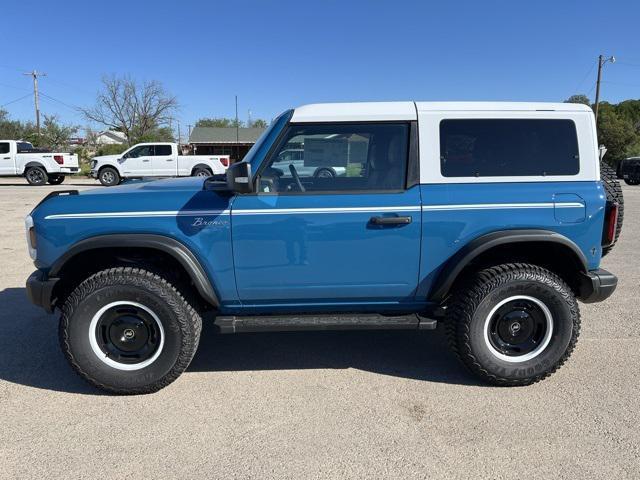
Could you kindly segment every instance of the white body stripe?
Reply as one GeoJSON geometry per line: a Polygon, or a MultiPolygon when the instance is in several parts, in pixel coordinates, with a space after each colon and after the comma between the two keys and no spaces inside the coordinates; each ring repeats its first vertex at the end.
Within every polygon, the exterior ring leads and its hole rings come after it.
{"type": "MultiPolygon", "coordinates": [[[[560,203],[548,202],[540,203],[504,203],[482,204],[458,204],[417,206],[353,207],[318,208],[294,208],[252,209],[234,210],[233,215],[266,215],[299,214],[348,213],[402,212],[435,211],[480,210],[509,209],[571,208],[584,208],[585,204],[578,202],[564,202],[560,203]]],[[[159,211],[75,213],[71,214],[55,214],[44,217],[46,220],[63,219],[77,219],[130,218],[165,217],[191,216],[228,215],[232,212],[228,209],[222,210],[159,211]]]]}

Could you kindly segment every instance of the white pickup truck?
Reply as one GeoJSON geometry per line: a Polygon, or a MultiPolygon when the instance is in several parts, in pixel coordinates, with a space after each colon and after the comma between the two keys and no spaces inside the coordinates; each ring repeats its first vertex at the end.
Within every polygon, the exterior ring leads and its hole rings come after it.
{"type": "Polygon", "coordinates": [[[58,153],[36,148],[29,142],[12,140],[0,140],[0,176],[24,176],[30,185],[43,185],[47,183],[54,185],[61,184],[67,175],[79,172],[78,156],[67,153],[58,153]]]}
{"type": "Polygon", "coordinates": [[[125,178],[158,177],[193,176],[208,176],[224,173],[230,162],[230,156],[194,155],[179,155],[177,143],[141,143],[133,146],[121,154],[93,157],[91,164],[91,176],[98,179],[104,186],[112,186],[117,185],[125,178]]]}

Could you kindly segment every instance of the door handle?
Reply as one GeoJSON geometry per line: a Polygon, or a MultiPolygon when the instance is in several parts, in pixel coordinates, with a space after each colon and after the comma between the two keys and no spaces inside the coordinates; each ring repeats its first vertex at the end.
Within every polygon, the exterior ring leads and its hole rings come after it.
{"type": "Polygon", "coordinates": [[[3,157],[3,159],[8,160],[12,159],[10,158],[12,157],[3,157]]]}
{"type": "Polygon", "coordinates": [[[148,162],[151,160],[147,159],[143,159],[143,162],[148,162]]]}
{"type": "Polygon", "coordinates": [[[412,216],[398,216],[388,217],[374,216],[370,218],[370,222],[374,225],[406,225],[412,222],[412,216]]]}
{"type": "Polygon", "coordinates": [[[174,161],[172,160],[174,159],[168,159],[165,161],[170,162],[174,161]]]}

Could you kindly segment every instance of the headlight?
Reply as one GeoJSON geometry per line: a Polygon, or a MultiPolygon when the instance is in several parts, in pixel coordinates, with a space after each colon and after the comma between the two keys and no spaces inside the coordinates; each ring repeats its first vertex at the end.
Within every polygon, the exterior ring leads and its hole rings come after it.
{"type": "Polygon", "coordinates": [[[26,235],[28,250],[30,256],[34,261],[37,255],[37,251],[36,236],[35,229],[32,217],[29,214],[25,219],[25,223],[26,235]]]}
{"type": "Polygon", "coordinates": [[[93,159],[92,158],[90,165],[91,169],[95,169],[95,168],[97,164],[97,160],[93,159]]]}

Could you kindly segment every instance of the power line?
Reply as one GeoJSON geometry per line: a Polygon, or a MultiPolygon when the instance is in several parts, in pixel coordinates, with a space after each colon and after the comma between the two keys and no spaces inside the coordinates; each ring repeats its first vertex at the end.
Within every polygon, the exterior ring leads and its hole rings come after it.
{"type": "Polygon", "coordinates": [[[580,82],[577,87],[574,91],[574,95],[579,93],[579,89],[581,88],[585,81],[589,76],[591,74],[595,67],[598,62],[596,61],[591,64],[591,66],[580,82]]]}
{"type": "Polygon", "coordinates": [[[0,108],[4,107],[11,104],[19,101],[31,96],[31,93],[28,94],[23,96],[8,102],[1,105],[0,104],[0,108]]]}
{"type": "Polygon", "coordinates": [[[70,109],[78,111],[82,109],[81,108],[77,106],[71,105],[63,101],[46,94],[45,93],[41,91],[40,94],[41,95],[46,98],[53,101],[63,105],[70,109]]]}

